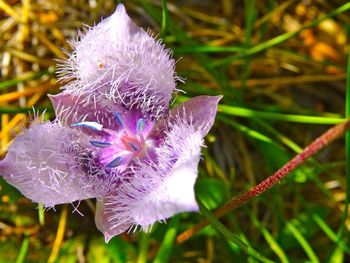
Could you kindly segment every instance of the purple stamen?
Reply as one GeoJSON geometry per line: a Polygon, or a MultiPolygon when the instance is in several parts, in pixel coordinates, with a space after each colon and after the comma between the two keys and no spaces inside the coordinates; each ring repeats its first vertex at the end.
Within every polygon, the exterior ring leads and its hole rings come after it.
{"type": "Polygon", "coordinates": [[[91,145],[95,146],[96,147],[102,148],[106,148],[112,145],[111,144],[111,143],[106,142],[94,141],[90,141],[91,145]]]}
{"type": "Polygon", "coordinates": [[[120,113],[116,112],[114,114],[115,119],[119,126],[120,124],[121,128],[123,125],[123,121],[121,116],[120,113]]]}
{"type": "Polygon", "coordinates": [[[119,156],[114,159],[114,160],[107,164],[107,165],[109,168],[113,168],[119,166],[121,163],[121,159],[123,158],[119,156]]]}
{"type": "Polygon", "coordinates": [[[132,149],[134,151],[138,151],[139,150],[137,146],[130,142],[128,142],[128,144],[132,149]]]}
{"type": "Polygon", "coordinates": [[[138,132],[142,132],[144,128],[145,124],[145,122],[143,118],[140,118],[137,122],[137,130],[138,132]]]}
{"type": "MultiPolygon", "coordinates": [[[[121,170],[136,158],[138,159],[149,158],[146,154],[150,153],[150,149],[145,149],[152,145],[152,139],[148,137],[149,125],[139,112],[128,114],[117,112],[113,112],[115,121],[118,125],[117,129],[104,128],[101,130],[107,134],[101,134],[101,139],[91,140],[90,145],[97,147],[97,155],[101,163],[109,168],[113,168],[119,166],[120,171],[121,170]]],[[[80,123],[75,125],[81,126],[87,123],[80,123]]],[[[95,127],[97,123],[93,123],[95,127]]]]}
{"type": "Polygon", "coordinates": [[[84,122],[76,123],[69,125],[72,127],[84,127],[99,131],[102,131],[103,127],[103,125],[96,122],[92,122],[86,121],[84,122]]]}

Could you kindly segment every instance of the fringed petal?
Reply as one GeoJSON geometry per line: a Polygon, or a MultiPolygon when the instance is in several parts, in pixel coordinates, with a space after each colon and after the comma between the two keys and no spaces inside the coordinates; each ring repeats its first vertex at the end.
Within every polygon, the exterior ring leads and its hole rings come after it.
{"type": "Polygon", "coordinates": [[[87,29],[85,33],[80,34],[80,39],[72,43],[74,50],[67,61],[62,61],[58,72],[61,80],[71,82],[62,88],[75,95],[81,96],[85,99],[94,102],[108,99],[117,102],[121,101],[126,107],[140,109],[143,114],[157,118],[167,111],[170,100],[176,85],[175,81],[179,79],[174,72],[175,62],[171,57],[170,51],[166,49],[162,43],[134,24],[127,14],[123,5],[119,4],[114,14],[97,25],[87,29]]]}
{"type": "MultiPolygon", "coordinates": [[[[108,222],[109,227],[100,227],[105,233],[108,228],[114,228],[119,230],[131,225],[135,226],[140,225],[146,232],[157,221],[162,221],[177,213],[188,211],[198,211],[198,206],[195,199],[194,190],[194,185],[198,174],[197,168],[200,157],[200,149],[203,143],[202,135],[199,131],[195,131],[195,127],[187,123],[180,120],[175,124],[171,124],[162,144],[156,149],[157,159],[156,163],[140,163],[138,167],[134,169],[134,174],[129,179],[124,181],[120,188],[113,194],[105,198],[105,222],[108,222]]],[[[108,236],[112,235],[115,233],[109,231],[108,236]]]]}
{"type": "Polygon", "coordinates": [[[218,107],[218,104],[222,97],[223,96],[197,96],[177,106],[170,111],[170,123],[175,121],[171,119],[178,119],[185,120],[189,123],[194,126],[195,130],[200,132],[203,137],[208,133],[212,126],[214,122],[218,107]]]}
{"type": "Polygon", "coordinates": [[[109,213],[106,209],[105,205],[105,201],[103,199],[101,200],[97,200],[96,205],[95,222],[98,229],[103,233],[105,238],[105,242],[108,243],[111,238],[124,232],[129,229],[132,225],[132,223],[130,222],[123,222],[123,224],[114,225],[111,221],[112,220],[108,220],[108,217],[110,217],[109,213]]]}
{"type": "MultiPolygon", "coordinates": [[[[113,130],[117,130],[120,128],[120,124],[115,121],[115,112],[122,112],[126,110],[120,105],[113,103],[109,105],[98,103],[86,102],[81,98],[77,96],[67,92],[62,92],[56,95],[48,95],[53,105],[57,119],[68,126],[79,123],[87,121],[99,123],[105,128],[113,130]]],[[[83,129],[86,133],[91,134],[88,129],[83,129]]]]}
{"type": "Polygon", "coordinates": [[[48,207],[63,203],[68,203],[87,198],[96,197],[90,192],[88,192],[81,188],[82,178],[85,177],[83,169],[77,159],[77,150],[83,138],[79,132],[60,125],[59,123],[48,123],[33,123],[30,128],[24,131],[23,134],[17,137],[10,146],[6,157],[0,161],[0,173],[6,181],[13,185],[22,192],[22,194],[35,202],[42,203],[48,207]]]}
{"type": "MultiPolygon", "coordinates": [[[[178,213],[198,211],[198,206],[195,198],[194,187],[198,172],[198,165],[200,157],[200,148],[198,145],[196,151],[192,153],[192,155],[188,160],[180,159],[178,160],[170,172],[163,178],[158,187],[156,187],[137,202],[133,204],[131,213],[136,225],[141,225],[143,229],[147,231],[156,221],[162,221],[178,213]],[[145,212],[145,208],[147,208],[147,212],[145,212]]],[[[145,170],[142,172],[149,172],[154,174],[154,171],[149,171],[145,170]]],[[[191,136],[190,139],[197,139],[191,136]]]]}

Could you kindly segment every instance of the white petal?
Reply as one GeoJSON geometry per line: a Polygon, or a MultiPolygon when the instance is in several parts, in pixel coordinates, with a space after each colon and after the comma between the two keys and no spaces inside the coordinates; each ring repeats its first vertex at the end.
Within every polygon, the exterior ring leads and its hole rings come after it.
{"type": "Polygon", "coordinates": [[[140,163],[141,167],[137,168],[134,175],[128,179],[123,183],[121,188],[116,191],[113,196],[110,196],[105,199],[105,207],[108,224],[114,228],[119,229],[126,225],[140,225],[146,231],[157,221],[162,221],[177,213],[188,211],[198,211],[198,206],[195,199],[194,186],[198,174],[197,168],[200,157],[200,151],[203,141],[200,131],[194,131],[195,127],[191,126],[186,122],[181,122],[172,126],[165,138],[164,142],[156,151],[158,159],[156,164],[140,163]]]}
{"type": "MultiPolygon", "coordinates": [[[[209,96],[201,95],[203,96],[198,96],[176,106],[175,108],[171,109],[170,114],[171,118],[175,117],[175,120],[179,118],[186,121],[194,126],[196,131],[200,131],[203,137],[207,134],[214,123],[219,101],[221,100],[222,96],[209,96]]],[[[171,122],[174,121],[170,119],[171,122]]]]}
{"type": "MultiPolygon", "coordinates": [[[[78,97],[71,94],[67,92],[62,92],[55,95],[49,95],[55,111],[56,117],[60,122],[68,126],[73,124],[91,122],[95,122],[102,125],[101,126],[94,124],[99,131],[102,127],[114,130],[114,129],[118,129],[118,124],[114,120],[114,112],[117,111],[123,112],[123,106],[114,104],[112,105],[103,105],[96,103],[90,103],[84,102],[83,98],[78,97]]],[[[83,129],[83,131],[89,134],[95,134],[87,129],[83,129]]]]}
{"type": "Polygon", "coordinates": [[[156,116],[167,110],[175,85],[176,76],[174,70],[175,62],[171,57],[170,52],[158,41],[153,38],[142,29],[136,26],[127,14],[123,5],[119,4],[114,14],[97,25],[87,30],[86,35],[81,35],[81,39],[73,43],[74,51],[68,60],[60,66],[59,74],[63,80],[72,80],[72,82],[64,88],[68,91],[83,97],[88,101],[95,100],[109,100],[122,103],[128,107],[137,107],[145,114],[156,116]]]}
{"type": "Polygon", "coordinates": [[[109,219],[108,221],[109,214],[105,206],[105,202],[102,198],[102,200],[97,200],[96,205],[95,222],[98,229],[103,233],[105,238],[105,242],[108,243],[111,238],[124,232],[132,226],[132,222],[125,222],[122,224],[120,224],[116,227],[109,219]]]}
{"type": "Polygon", "coordinates": [[[75,147],[75,143],[78,143],[80,136],[77,131],[64,127],[57,123],[49,123],[39,124],[35,123],[21,135],[15,138],[14,142],[10,145],[6,158],[0,161],[0,173],[6,181],[18,188],[24,195],[35,202],[42,203],[49,207],[57,204],[68,203],[78,200],[95,197],[80,188],[81,178],[84,178],[84,173],[76,160],[75,147]]]}
{"type": "Polygon", "coordinates": [[[195,198],[194,187],[198,172],[197,170],[200,153],[198,149],[198,153],[194,154],[191,159],[177,163],[170,173],[165,177],[163,182],[155,189],[134,204],[132,206],[131,214],[136,224],[140,225],[146,230],[157,221],[161,221],[181,212],[187,212],[198,211],[198,206],[195,198]]]}
{"type": "MultiPolygon", "coordinates": [[[[151,225],[156,221],[160,221],[168,218],[177,213],[188,211],[198,211],[198,206],[195,197],[194,190],[194,186],[198,173],[198,165],[200,158],[200,151],[203,144],[202,136],[200,131],[195,131],[195,127],[180,119],[171,126],[169,131],[164,140],[164,143],[156,151],[158,158],[157,171],[164,174],[155,174],[147,177],[153,177],[157,176],[160,183],[153,183],[154,187],[151,191],[135,204],[132,210],[133,217],[136,223],[147,229],[147,225],[151,225]],[[144,207],[147,207],[147,213],[144,213],[144,207]]],[[[152,173],[151,169],[144,167],[144,171],[152,173]]]]}

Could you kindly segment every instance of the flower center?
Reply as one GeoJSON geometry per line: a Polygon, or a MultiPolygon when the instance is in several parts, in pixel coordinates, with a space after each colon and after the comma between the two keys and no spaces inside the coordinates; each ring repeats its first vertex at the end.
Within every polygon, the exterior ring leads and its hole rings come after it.
{"type": "Polygon", "coordinates": [[[123,115],[117,112],[113,115],[117,124],[118,128],[114,130],[105,128],[100,124],[96,122],[83,122],[74,124],[71,126],[81,126],[102,132],[100,138],[97,140],[91,140],[90,144],[96,148],[97,158],[100,163],[110,168],[116,168],[121,171],[125,170],[132,160],[142,160],[146,158],[151,158],[154,154],[154,148],[155,140],[151,138],[150,133],[154,125],[154,123],[150,121],[147,122],[139,112],[130,112],[123,115]]]}

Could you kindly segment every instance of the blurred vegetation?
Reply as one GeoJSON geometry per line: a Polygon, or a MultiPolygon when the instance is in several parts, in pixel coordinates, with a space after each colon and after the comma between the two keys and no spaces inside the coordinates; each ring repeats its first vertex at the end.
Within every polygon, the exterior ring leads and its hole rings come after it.
{"type": "MultiPolygon", "coordinates": [[[[305,0],[257,0],[233,1],[229,0],[173,1],[146,0],[132,1],[123,1],[129,14],[139,25],[160,35],[168,47],[174,51],[178,75],[186,79],[186,83],[177,85],[190,97],[201,94],[224,95],[216,123],[207,139],[196,187],[197,198],[210,210],[219,207],[231,198],[245,192],[274,172],[331,125],[342,121],[350,104],[349,95],[346,91],[347,65],[349,47],[350,5],[347,1],[305,0]]],[[[332,144],[268,192],[222,218],[181,244],[174,242],[177,235],[193,226],[204,218],[200,213],[186,213],[174,217],[165,224],[156,224],[151,234],[138,233],[124,234],[114,238],[106,245],[94,222],[94,201],[56,207],[48,211],[24,198],[19,192],[0,178],[0,262],[201,262],[259,262],[232,241],[231,237],[237,237],[266,258],[279,262],[350,262],[349,230],[350,226],[348,202],[350,174],[345,160],[349,160],[350,141],[342,139],[332,144]]],[[[46,95],[59,92],[59,86],[54,75],[56,58],[65,57],[60,48],[69,49],[66,40],[76,37],[76,30],[85,24],[92,25],[113,12],[118,1],[42,0],[0,0],[0,45],[1,49],[0,102],[1,123],[0,142],[0,155],[4,155],[10,141],[30,120],[28,113],[33,107],[38,110],[48,109],[45,115],[48,119],[53,119],[52,107],[46,95]]]]}

